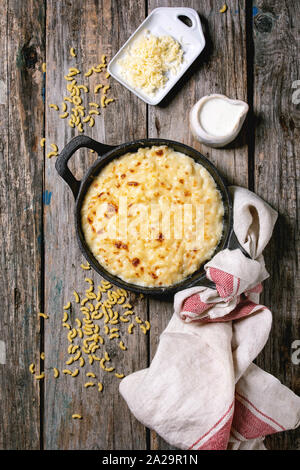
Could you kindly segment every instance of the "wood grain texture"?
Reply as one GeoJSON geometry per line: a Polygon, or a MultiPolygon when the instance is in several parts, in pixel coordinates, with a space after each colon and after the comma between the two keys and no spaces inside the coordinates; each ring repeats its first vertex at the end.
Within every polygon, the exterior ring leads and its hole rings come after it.
{"type": "MultiPolygon", "coordinates": [[[[191,145],[212,161],[231,183],[247,186],[248,180],[248,151],[245,133],[243,132],[234,144],[225,149],[212,149],[200,144],[193,137],[189,128],[189,112],[194,103],[206,94],[215,93],[221,93],[233,98],[237,98],[247,101],[247,80],[245,16],[245,9],[243,3],[237,1],[227,2],[229,6],[228,12],[223,15],[219,12],[219,6],[214,1],[192,1],[185,2],[184,6],[193,8],[199,13],[206,39],[206,47],[187,75],[181,82],[176,95],[172,95],[166,98],[166,102],[161,106],[149,107],[149,137],[157,137],[173,139],[191,145]]],[[[173,312],[173,302],[163,302],[151,299],[149,308],[150,320],[152,325],[151,346],[150,354],[152,358],[157,348],[157,338],[167,324],[173,312]]],[[[149,12],[159,6],[182,6],[182,2],[178,0],[167,1],[149,0],[149,12]]],[[[167,449],[171,447],[153,432],[151,444],[153,449],[167,449]]]]}
{"type": "MultiPolygon", "coordinates": [[[[0,449],[172,449],[154,432],[150,432],[133,417],[118,391],[119,380],[111,373],[104,373],[97,363],[86,365],[75,379],[63,374],[63,368],[75,369],[75,365],[67,366],[68,330],[62,327],[63,306],[71,299],[70,324],[82,316],[72,294],[75,288],[82,298],[88,285],[84,278],[91,277],[97,286],[102,280],[95,272],[82,270],[79,265],[85,261],[78,248],[74,226],[74,200],[71,191],[55,170],[55,158],[46,159],[51,143],[57,144],[60,150],[78,133],[49,106],[50,102],[60,105],[67,94],[64,76],[73,65],[82,70],[77,81],[89,86],[90,93],[83,95],[84,105],[101,98],[92,92],[101,77],[96,74],[86,78],[83,73],[101,61],[102,54],[112,57],[151,11],[158,6],[183,6],[195,8],[200,16],[206,40],[206,46],[200,57],[161,105],[153,107],[148,106],[113,79],[101,78],[102,83],[112,85],[108,94],[116,100],[96,117],[94,127],[85,127],[86,134],[101,142],[114,145],[139,138],[156,137],[173,139],[191,145],[209,158],[230,182],[253,189],[280,213],[273,237],[266,251],[266,265],[271,277],[265,282],[262,300],[273,312],[273,326],[269,340],[256,362],[300,395],[299,366],[291,361],[292,342],[299,339],[299,189],[299,150],[300,104],[293,102],[293,82],[299,79],[299,9],[297,1],[259,0],[255,2],[227,0],[228,10],[223,15],[218,11],[223,4],[209,0],[86,0],[36,1],[0,0],[0,166],[0,194],[1,260],[0,283],[3,294],[0,322],[0,340],[5,342],[7,364],[0,363],[0,449]],[[253,106],[238,138],[225,149],[211,149],[196,142],[189,129],[188,114],[193,104],[204,95],[216,92],[247,101],[253,106]],[[104,385],[104,391],[83,388],[88,370],[94,372],[104,385]],[[27,368],[31,362],[45,369],[45,383],[35,381],[27,368]],[[49,314],[49,320],[40,321],[36,315],[40,309],[49,314]],[[39,140],[46,135],[46,151],[40,149],[39,140]],[[82,413],[83,421],[72,420],[72,413],[82,413]],[[40,66],[47,61],[46,84],[40,66]],[[52,367],[58,367],[61,376],[54,380],[52,367]],[[70,46],[76,49],[77,58],[70,57],[70,46]],[[39,359],[41,350],[46,352],[45,363],[39,359]]],[[[137,315],[152,322],[150,335],[145,337],[137,327],[133,336],[126,333],[127,323],[121,329],[128,351],[122,352],[115,341],[106,340],[105,347],[118,371],[126,374],[147,367],[157,348],[160,336],[173,314],[172,300],[143,298],[131,293],[129,299],[137,315]]],[[[266,439],[268,449],[284,450],[300,448],[300,436],[297,430],[277,434],[266,439]]],[[[83,149],[72,157],[69,167],[79,180],[97,156],[83,149]]],[[[99,323],[103,335],[103,319],[99,323]]]]}
{"type": "Polygon", "coordinates": [[[6,355],[6,364],[0,364],[1,397],[0,402],[0,449],[38,449],[40,440],[39,398],[40,394],[39,383],[34,380],[28,369],[29,364],[33,362],[39,371],[39,321],[37,314],[41,305],[41,252],[40,239],[42,227],[42,192],[43,154],[39,148],[38,137],[43,132],[43,105],[42,96],[43,76],[40,69],[44,54],[44,7],[37,1],[30,1],[26,3],[15,1],[0,1],[1,14],[0,39],[1,54],[0,67],[1,94],[0,103],[0,150],[1,172],[0,198],[1,204],[1,264],[0,279],[2,298],[0,321],[0,340],[5,341],[6,355]]]}
{"type": "MultiPolygon", "coordinates": [[[[273,325],[269,340],[257,361],[260,366],[274,375],[297,394],[300,395],[299,365],[293,364],[291,357],[293,341],[299,339],[300,324],[299,311],[300,300],[299,289],[299,185],[299,153],[300,105],[293,103],[293,82],[299,79],[299,29],[300,15],[298,3],[293,1],[258,1],[256,14],[253,19],[253,35],[255,55],[254,60],[254,111],[256,116],[255,135],[255,191],[279,212],[279,216],[272,239],[265,253],[266,265],[271,277],[264,284],[263,303],[270,307],[273,314],[273,325]]],[[[266,440],[268,448],[277,449],[300,449],[300,434],[298,430],[274,435],[266,440]]]]}
{"type": "MultiPolygon", "coordinates": [[[[66,336],[68,331],[61,326],[63,305],[72,299],[73,288],[77,290],[82,297],[87,286],[84,280],[86,276],[92,277],[96,286],[101,280],[96,273],[83,271],[79,266],[84,260],[78,248],[74,226],[74,201],[70,190],[57,174],[52,160],[46,160],[45,186],[52,194],[51,203],[45,209],[45,306],[51,318],[46,324],[45,333],[46,371],[44,425],[45,449],[146,449],[146,432],[144,427],[134,419],[118,392],[119,379],[107,372],[104,378],[99,364],[86,365],[75,378],[61,374],[58,380],[53,379],[51,368],[57,366],[61,372],[66,366],[68,340],[66,336]],[[84,374],[91,370],[104,385],[104,392],[100,394],[96,388],[86,389],[83,384],[89,380],[84,374]],[[82,421],[71,420],[72,413],[80,413],[83,417],[82,421]]],[[[101,63],[101,54],[107,54],[108,59],[117,51],[132,30],[136,28],[144,17],[144,2],[127,2],[120,5],[115,2],[82,1],[77,2],[51,1],[47,3],[47,85],[46,90],[47,122],[46,137],[48,143],[55,142],[60,150],[78,131],[69,127],[65,120],[60,120],[56,111],[47,107],[50,102],[59,105],[66,93],[66,82],[63,78],[70,66],[77,66],[81,72],[77,82],[86,84],[91,91],[84,98],[84,105],[92,101],[100,102],[100,97],[93,93],[94,85],[100,81],[97,74],[85,78],[84,73],[92,66],[101,63]],[[74,47],[77,54],[76,60],[69,55],[70,47],[74,47]]],[[[146,122],[145,105],[137,99],[130,99],[129,93],[115,83],[111,83],[109,94],[117,100],[96,116],[94,128],[86,126],[85,133],[101,142],[116,144],[128,140],[144,136],[143,122],[146,122]]],[[[105,347],[118,371],[126,374],[147,366],[147,338],[137,332],[133,335],[124,334],[124,341],[128,347],[128,352],[122,352],[115,341],[105,341],[105,347]]],[[[95,158],[95,154],[82,150],[75,155],[70,163],[71,170],[79,180],[95,158]]],[[[137,314],[144,316],[144,302],[140,302],[132,296],[137,314]]],[[[73,324],[75,317],[83,318],[78,309],[74,309],[71,317],[73,324]]],[[[106,83],[105,74],[101,74],[102,83],[106,83]]],[[[101,329],[103,335],[103,321],[101,329]]]]}

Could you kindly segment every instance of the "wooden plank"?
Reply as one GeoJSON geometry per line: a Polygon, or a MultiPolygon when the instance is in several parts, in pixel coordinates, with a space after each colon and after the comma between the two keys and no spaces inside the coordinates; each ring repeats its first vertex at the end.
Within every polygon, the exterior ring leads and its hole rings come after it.
{"type": "MultiPolygon", "coordinates": [[[[254,112],[258,117],[255,132],[255,191],[275,208],[279,213],[279,218],[271,241],[265,253],[266,265],[271,277],[265,282],[262,302],[270,308],[273,314],[273,325],[269,341],[257,361],[260,366],[277,377],[296,393],[300,395],[299,365],[293,363],[291,359],[293,341],[299,339],[300,324],[299,307],[299,230],[297,226],[297,217],[299,217],[299,149],[300,107],[293,100],[293,82],[299,79],[299,32],[298,27],[300,19],[299,4],[294,1],[257,1],[254,19],[254,41],[255,51],[254,74],[254,112]]],[[[266,440],[269,449],[297,449],[300,445],[300,430],[276,434],[266,440]]]]}
{"type": "MultiPolygon", "coordinates": [[[[118,380],[109,374],[105,376],[103,394],[83,387],[86,378],[82,370],[78,379],[62,376],[56,382],[52,377],[52,366],[66,367],[67,330],[61,328],[62,306],[71,298],[74,287],[84,294],[86,273],[78,267],[83,260],[77,247],[73,225],[73,202],[71,193],[55,172],[53,159],[46,162],[44,205],[45,229],[42,225],[43,155],[38,143],[43,134],[42,63],[45,57],[44,38],[44,3],[30,0],[23,5],[14,0],[1,0],[1,34],[0,41],[3,59],[0,63],[0,155],[2,171],[0,188],[2,240],[1,255],[3,269],[0,275],[1,289],[5,293],[0,321],[0,382],[2,391],[0,405],[0,449],[38,449],[45,437],[45,449],[146,448],[147,440],[145,429],[132,416],[118,393],[118,380]],[[45,307],[51,318],[45,323],[45,341],[41,327],[41,344],[46,353],[45,409],[42,396],[41,407],[44,421],[40,430],[40,386],[27,371],[29,362],[39,363],[40,339],[36,313],[43,305],[43,266],[41,262],[45,234],[45,307]],[[83,422],[70,420],[72,412],[83,412],[83,422]]],[[[298,14],[296,2],[258,1],[254,13],[254,105],[257,116],[255,135],[255,176],[252,175],[253,128],[245,127],[237,141],[224,150],[213,150],[197,143],[188,129],[188,111],[203,94],[217,92],[247,100],[246,33],[245,3],[230,0],[228,13],[221,15],[215,2],[195,0],[184,4],[198,10],[206,30],[206,49],[183,82],[162,106],[149,108],[147,129],[146,106],[115,81],[110,92],[117,98],[86,132],[98,140],[113,144],[141,137],[167,137],[192,145],[210,158],[231,182],[247,186],[248,179],[258,193],[279,211],[280,215],[274,235],[266,254],[266,263],[270,274],[262,301],[273,309],[274,322],[270,340],[257,362],[299,394],[298,366],[291,361],[291,346],[299,333],[297,254],[298,242],[296,221],[298,204],[297,181],[299,166],[296,156],[299,137],[299,106],[292,102],[293,82],[297,80],[298,37],[296,29],[298,14]]],[[[103,1],[47,2],[47,101],[60,103],[65,93],[64,75],[70,66],[78,65],[81,70],[100,62],[102,53],[112,56],[144,18],[145,1],[117,2],[103,1]],[[71,46],[77,50],[77,58],[72,60],[68,53],[71,46]]],[[[160,335],[172,314],[172,303],[167,301],[143,300],[131,295],[137,313],[145,319],[148,303],[151,332],[150,357],[154,356],[160,335]]],[[[114,362],[121,365],[126,374],[147,366],[148,340],[142,335],[126,336],[129,349],[125,354],[109,344],[109,352],[114,362]]],[[[47,153],[50,143],[57,143],[60,149],[76,134],[53,110],[47,110],[47,153]]],[[[269,449],[293,449],[299,447],[299,431],[274,435],[266,440],[269,449]]],[[[79,179],[95,156],[82,150],[69,165],[79,179]]],[[[152,432],[151,449],[170,449],[169,445],[152,432]]],[[[182,2],[149,0],[149,11],[158,6],[182,6],[182,2]]],[[[89,80],[91,90],[96,82],[94,75],[89,80]]],[[[100,279],[95,273],[87,272],[98,283],[100,279]]],[[[95,370],[94,365],[84,370],[95,370]]],[[[71,316],[74,323],[75,310],[71,316]]]]}
{"type": "MultiPolygon", "coordinates": [[[[76,378],[62,375],[56,380],[52,377],[52,367],[57,366],[61,372],[66,366],[65,362],[68,357],[66,350],[69,343],[66,337],[68,331],[61,326],[63,305],[72,299],[73,289],[77,289],[81,297],[87,287],[85,276],[92,277],[97,286],[101,278],[92,271],[83,271],[79,266],[84,260],[79,250],[75,236],[73,212],[74,202],[71,192],[65,183],[57,176],[53,159],[47,161],[45,178],[47,191],[52,193],[51,202],[45,209],[45,299],[46,309],[50,316],[45,332],[46,370],[44,429],[45,449],[146,449],[146,432],[144,427],[134,419],[118,391],[119,379],[108,373],[104,376],[99,364],[87,365],[76,378]],[[103,380],[104,389],[101,394],[94,388],[85,390],[84,383],[91,380],[84,375],[88,371],[96,372],[98,380],[103,380]],[[71,420],[72,413],[80,413],[83,417],[82,421],[71,420]]],[[[94,74],[90,77],[84,77],[83,72],[100,63],[102,54],[113,55],[144,18],[145,6],[143,0],[123,2],[95,1],[57,2],[53,0],[47,3],[47,105],[52,102],[59,104],[66,93],[66,83],[63,77],[71,66],[77,66],[82,72],[77,82],[89,85],[90,92],[84,99],[84,103],[101,100],[92,91],[99,78],[94,74]],[[70,57],[69,50],[73,46],[77,53],[76,59],[70,57]]],[[[145,136],[146,122],[146,106],[116,82],[111,81],[110,95],[117,99],[96,117],[94,128],[86,127],[84,132],[102,143],[115,144],[145,136]]],[[[123,353],[115,342],[107,340],[105,344],[114,364],[126,374],[147,366],[147,337],[137,332],[131,336],[123,334],[129,351],[123,353]]],[[[46,134],[48,145],[55,142],[60,150],[77,133],[76,129],[71,129],[65,120],[60,120],[56,112],[47,108],[47,125],[46,134]]],[[[95,159],[95,155],[85,151],[79,151],[69,166],[79,179],[95,159]]],[[[136,312],[145,318],[144,302],[131,295],[129,300],[134,303],[136,312]]],[[[75,316],[82,315],[75,307],[71,317],[73,324],[75,316]]],[[[103,335],[103,325],[101,320],[101,331],[103,335]]]]}
{"type": "MultiPolygon", "coordinates": [[[[235,142],[224,149],[212,149],[198,143],[192,136],[188,126],[188,120],[189,112],[194,103],[203,96],[210,93],[222,93],[232,98],[237,98],[247,101],[247,80],[245,14],[245,2],[232,1],[226,3],[229,7],[225,14],[218,13],[220,6],[216,2],[199,0],[191,0],[184,3],[184,6],[193,8],[199,13],[202,24],[205,30],[206,48],[185,78],[176,89],[176,94],[172,94],[163,105],[149,108],[149,137],[157,137],[173,139],[191,145],[209,158],[228,179],[230,183],[248,186],[248,148],[244,129],[235,142]]],[[[172,302],[163,302],[155,300],[150,300],[149,314],[152,327],[150,354],[152,358],[157,348],[158,337],[166,326],[173,312],[172,302]]],[[[179,0],[149,0],[149,12],[159,6],[183,6],[179,0]]],[[[152,432],[151,447],[155,449],[167,449],[171,447],[152,432]]]]}
{"type": "Polygon", "coordinates": [[[43,75],[40,70],[44,55],[44,4],[33,0],[26,2],[1,0],[0,5],[1,10],[0,23],[0,44],[1,50],[0,73],[0,147],[1,175],[0,194],[1,208],[0,215],[1,237],[1,263],[0,284],[3,295],[0,319],[0,341],[3,341],[0,362],[1,397],[0,402],[0,449],[38,449],[40,444],[39,384],[31,375],[28,369],[30,363],[36,363],[39,370],[39,322],[37,314],[40,307],[41,289],[41,244],[43,153],[39,146],[39,137],[43,131],[43,102],[42,97],[43,75]]]}

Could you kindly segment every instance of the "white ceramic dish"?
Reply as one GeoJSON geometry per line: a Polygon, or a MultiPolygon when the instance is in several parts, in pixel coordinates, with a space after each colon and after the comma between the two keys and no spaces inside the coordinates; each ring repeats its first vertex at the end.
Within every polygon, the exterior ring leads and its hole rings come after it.
{"type": "Polygon", "coordinates": [[[135,32],[130,37],[118,52],[113,58],[108,65],[108,73],[137,96],[148,104],[152,105],[156,105],[165,97],[194,61],[199,56],[205,45],[205,41],[200,20],[197,13],[194,9],[182,7],[175,8],[161,7],[155,9],[143,22],[135,32]],[[169,35],[179,42],[183,50],[183,61],[176,75],[169,73],[167,83],[153,95],[149,96],[141,90],[134,88],[124,80],[121,74],[120,66],[118,62],[126,52],[126,49],[141,35],[148,31],[155,36],[169,35]],[[186,17],[188,22],[192,25],[188,26],[179,17],[186,17]]]}

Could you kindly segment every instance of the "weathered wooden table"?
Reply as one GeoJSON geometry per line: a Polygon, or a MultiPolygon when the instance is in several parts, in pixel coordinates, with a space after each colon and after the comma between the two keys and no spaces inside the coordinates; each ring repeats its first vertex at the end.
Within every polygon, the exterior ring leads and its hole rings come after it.
{"type": "MultiPolygon", "coordinates": [[[[69,67],[76,66],[83,72],[101,61],[102,54],[112,57],[151,10],[158,6],[188,6],[198,10],[205,31],[206,46],[200,58],[162,106],[149,107],[111,78],[111,95],[117,99],[103,111],[86,133],[102,143],[115,144],[139,138],[164,137],[180,141],[195,147],[210,159],[232,183],[248,187],[269,202],[280,214],[272,240],[266,252],[266,263],[271,277],[265,283],[262,301],[272,309],[274,320],[269,341],[257,360],[259,365],[276,376],[295,392],[300,394],[299,365],[292,361],[293,342],[299,338],[300,317],[296,307],[299,300],[297,211],[297,177],[299,172],[300,112],[297,90],[299,86],[299,35],[300,13],[297,2],[288,0],[227,1],[227,13],[219,13],[223,1],[195,0],[183,1],[175,0],[61,0],[1,0],[0,69],[1,247],[1,282],[2,304],[0,319],[1,356],[0,361],[0,449],[169,449],[168,445],[134,419],[118,392],[119,381],[111,374],[105,374],[103,393],[83,387],[86,378],[83,372],[75,379],[63,374],[56,381],[52,374],[52,367],[64,368],[68,343],[67,332],[61,325],[63,306],[72,296],[73,289],[84,292],[86,273],[79,266],[84,260],[77,245],[73,221],[73,196],[54,169],[55,159],[46,158],[50,143],[56,143],[60,150],[77,133],[48,104],[61,103],[66,93],[65,75],[69,67]],[[193,139],[187,122],[190,107],[202,96],[214,92],[247,101],[251,108],[247,122],[237,140],[225,150],[208,149],[193,139]],[[45,368],[46,379],[37,382],[29,372],[28,365],[32,362],[45,368]],[[83,421],[70,419],[73,412],[82,412],[83,421]],[[44,321],[37,316],[41,310],[51,317],[44,321]],[[39,144],[41,136],[46,136],[46,146],[43,150],[39,144]],[[76,48],[77,58],[70,57],[70,46],[76,48]],[[47,65],[46,75],[41,71],[44,61],[47,65]],[[43,350],[46,357],[44,363],[39,356],[43,350]]],[[[152,322],[149,336],[137,333],[128,338],[128,351],[109,350],[125,374],[147,367],[156,350],[160,335],[172,315],[172,302],[129,295],[136,313],[152,322]]],[[[299,431],[276,434],[266,440],[269,449],[295,449],[300,447],[299,431]]],[[[70,166],[79,179],[96,156],[88,151],[79,151],[70,166]]],[[[101,281],[95,272],[89,271],[95,282],[101,281]]],[[[82,83],[95,83],[82,75],[82,83]]]]}

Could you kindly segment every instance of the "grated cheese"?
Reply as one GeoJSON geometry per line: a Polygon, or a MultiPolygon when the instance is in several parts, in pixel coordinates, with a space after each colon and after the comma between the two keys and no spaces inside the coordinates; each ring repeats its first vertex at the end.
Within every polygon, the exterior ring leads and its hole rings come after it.
{"type": "Polygon", "coordinates": [[[165,85],[168,79],[167,72],[176,73],[183,59],[183,51],[179,43],[170,36],[161,36],[157,37],[151,34],[148,34],[136,40],[128,50],[123,59],[120,59],[119,64],[121,68],[121,73],[127,82],[135,88],[139,88],[147,94],[153,94],[165,85]]]}

